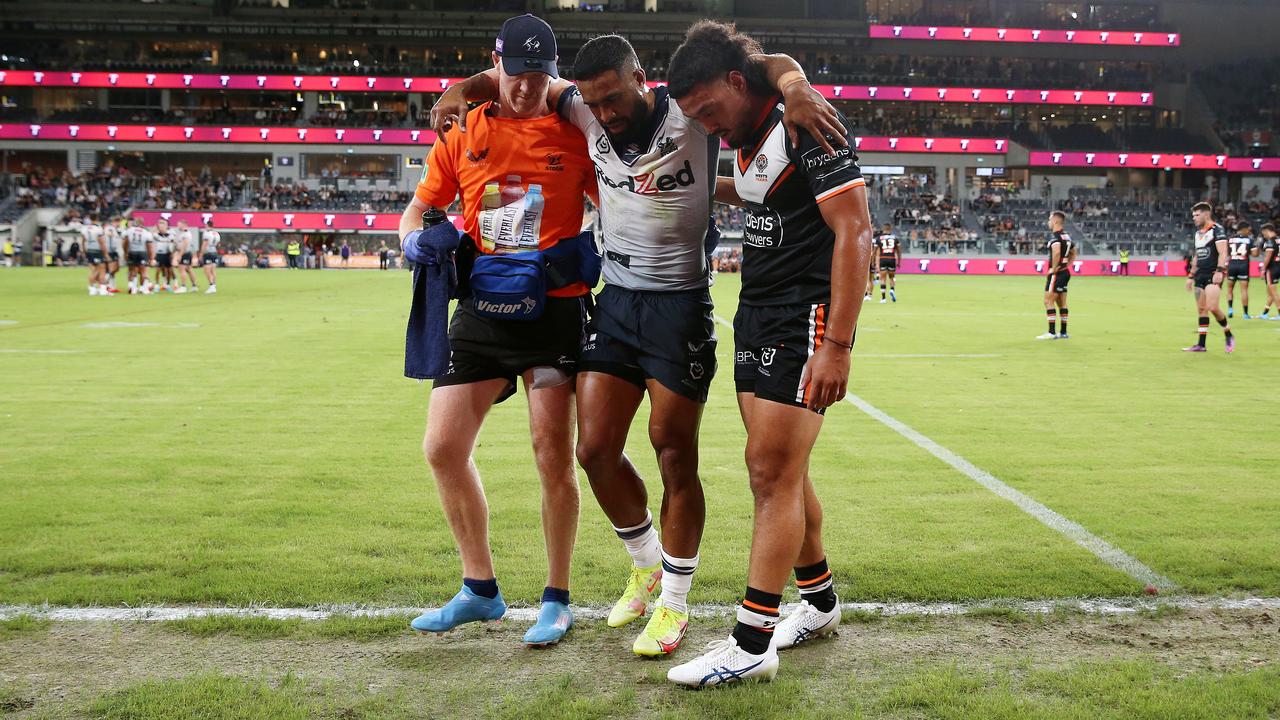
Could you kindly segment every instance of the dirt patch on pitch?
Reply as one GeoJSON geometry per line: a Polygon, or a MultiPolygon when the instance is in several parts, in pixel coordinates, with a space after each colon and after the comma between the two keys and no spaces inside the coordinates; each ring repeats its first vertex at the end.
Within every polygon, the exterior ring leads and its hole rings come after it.
{"type": "MultiPolygon", "coordinates": [[[[443,636],[406,635],[377,641],[271,639],[255,640],[223,635],[203,638],[152,623],[65,622],[53,624],[47,631],[0,640],[0,688],[7,696],[6,717],[80,716],[94,697],[148,680],[219,674],[276,680],[289,676],[352,695],[396,692],[418,707],[454,705],[460,693],[499,694],[529,679],[568,675],[593,678],[601,692],[632,692],[644,696],[670,692],[662,678],[673,660],[644,661],[629,652],[634,629],[610,630],[599,621],[583,621],[560,647],[533,651],[520,644],[524,623],[507,623],[496,630],[473,625],[443,636]]],[[[1280,621],[1269,611],[1183,611],[1161,616],[1089,616],[1075,613],[1002,617],[855,617],[841,626],[839,637],[820,640],[784,653],[780,676],[798,680],[858,676],[867,680],[909,666],[938,663],[977,668],[1052,668],[1083,661],[1151,660],[1176,671],[1237,671],[1274,663],[1280,658],[1280,621]]],[[[723,637],[730,625],[728,617],[696,621],[676,660],[689,659],[709,641],[723,637]]]]}

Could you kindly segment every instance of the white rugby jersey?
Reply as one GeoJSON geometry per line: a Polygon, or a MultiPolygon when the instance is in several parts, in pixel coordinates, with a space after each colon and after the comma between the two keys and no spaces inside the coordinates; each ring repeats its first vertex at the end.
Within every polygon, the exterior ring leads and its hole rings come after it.
{"type": "Polygon", "coordinates": [[[152,241],[151,233],[147,228],[140,226],[135,226],[126,229],[126,238],[128,241],[130,253],[147,253],[146,244],[152,241]]]}
{"type": "Polygon", "coordinates": [[[201,232],[201,244],[203,246],[203,252],[207,254],[216,252],[216,249],[220,241],[220,234],[217,230],[207,229],[201,232]]]}
{"type": "Polygon", "coordinates": [[[80,232],[84,240],[84,250],[105,252],[106,250],[102,242],[104,231],[100,225],[94,224],[85,224],[80,228],[80,232]]]}
{"type": "Polygon", "coordinates": [[[195,238],[195,233],[189,229],[185,230],[179,229],[173,233],[174,241],[174,252],[179,254],[194,253],[198,250],[195,238]]]}
{"type": "Polygon", "coordinates": [[[165,254],[172,254],[174,247],[174,239],[176,235],[172,230],[162,232],[157,229],[151,233],[153,243],[155,247],[154,251],[156,255],[165,254]]]}
{"type": "Polygon", "coordinates": [[[558,112],[584,133],[599,185],[602,245],[604,250],[603,277],[606,283],[633,290],[677,291],[704,288],[711,282],[706,245],[709,230],[711,203],[715,188],[719,140],[708,136],[700,123],[687,119],[664,87],[655,88],[654,110],[648,121],[628,138],[614,138],[599,124],[575,87],[566,89],[559,100],[558,112]]]}

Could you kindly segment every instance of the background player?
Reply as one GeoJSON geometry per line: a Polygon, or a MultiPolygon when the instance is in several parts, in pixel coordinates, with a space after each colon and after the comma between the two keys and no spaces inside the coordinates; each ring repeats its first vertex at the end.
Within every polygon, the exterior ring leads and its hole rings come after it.
{"type": "Polygon", "coordinates": [[[1228,238],[1224,229],[1212,219],[1212,207],[1207,203],[1201,202],[1194,205],[1192,209],[1193,221],[1197,229],[1194,235],[1193,248],[1195,259],[1194,273],[1188,274],[1186,286],[1188,291],[1194,291],[1198,317],[1198,340],[1196,345],[1183,348],[1186,352],[1205,352],[1210,313],[1223,328],[1225,339],[1225,352],[1232,353],[1236,344],[1226,316],[1220,306],[1221,285],[1227,274],[1228,238]]]}
{"type": "Polygon", "coordinates": [[[1262,243],[1260,249],[1262,258],[1261,271],[1266,286],[1267,298],[1266,305],[1259,319],[1280,319],[1280,287],[1276,284],[1280,283],[1280,245],[1274,225],[1270,223],[1266,223],[1261,226],[1262,243]],[[1270,316],[1270,310],[1274,307],[1277,311],[1275,316],[1270,316]]]}
{"type": "Polygon", "coordinates": [[[157,220],[155,229],[152,233],[152,239],[153,255],[150,261],[155,268],[155,285],[159,291],[168,291],[174,278],[173,271],[173,262],[174,238],[166,219],[162,218],[157,220]]]}
{"type": "Polygon", "coordinates": [[[96,215],[91,215],[86,223],[81,226],[80,230],[87,259],[90,264],[90,269],[88,279],[89,296],[101,295],[110,295],[106,287],[106,240],[104,236],[104,230],[99,223],[96,215]]]}
{"type": "Polygon", "coordinates": [[[1069,339],[1067,329],[1069,314],[1067,303],[1068,286],[1071,276],[1070,267],[1077,254],[1077,249],[1069,234],[1064,231],[1065,215],[1062,211],[1053,211],[1048,220],[1051,236],[1048,247],[1049,257],[1046,269],[1046,279],[1044,295],[1044,302],[1048,323],[1048,332],[1036,337],[1040,340],[1057,339],[1069,339]],[[1056,323],[1060,323],[1060,328],[1055,330],[1056,323]]]}
{"type": "Polygon", "coordinates": [[[1229,248],[1227,318],[1233,317],[1234,290],[1237,282],[1241,283],[1243,319],[1251,319],[1248,307],[1248,288],[1250,276],[1250,256],[1258,254],[1251,231],[1251,224],[1243,219],[1237,223],[1234,234],[1228,241],[1229,248]]]}
{"type": "Polygon", "coordinates": [[[116,286],[115,277],[119,270],[123,241],[122,237],[123,229],[119,217],[113,217],[104,227],[105,244],[107,249],[107,258],[105,270],[106,280],[105,284],[109,293],[118,293],[116,286]]]}
{"type": "Polygon", "coordinates": [[[125,246],[128,272],[128,293],[133,294],[151,294],[151,286],[146,277],[146,269],[150,263],[151,254],[148,247],[151,243],[151,233],[134,218],[124,233],[125,246]]]}
{"type": "Polygon", "coordinates": [[[206,226],[201,232],[199,248],[200,263],[203,269],[208,285],[205,294],[213,294],[217,293],[216,282],[216,272],[219,259],[217,248],[220,242],[220,233],[213,229],[212,220],[206,222],[206,226]]]}
{"type": "Polygon", "coordinates": [[[177,264],[177,279],[180,284],[174,288],[174,293],[198,293],[198,286],[192,266],[198,252],[200,243],[195,234],[188,226],[187,221],[179,221],[175,239],[175,250],[181,254],[177,264]]]}
{"type": "Polygon", "coordinates": [[[876,238],[875,247],[875,256],[880,280],[881,304],[885,303],[886,288],[890,298],[896,303],[895,282],[896,271],[900,260],[900,244],[892,230],[892,225],[887,223],[883,225],[882,233],[876,238]]]}

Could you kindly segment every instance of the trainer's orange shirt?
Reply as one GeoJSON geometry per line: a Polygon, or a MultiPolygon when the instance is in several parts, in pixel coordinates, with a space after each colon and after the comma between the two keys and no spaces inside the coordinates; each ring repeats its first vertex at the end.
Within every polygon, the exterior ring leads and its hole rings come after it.
{"type": "MultiPolygon", "coordinates": [[[[596,192],[594,167],[585,150],[583,133],[556,113],[532,119],[499,118],[490,114],[492,103],[486,103],[468,112],[465,134],[454,127],[445,134],[445,143],[436,142],[429,154],[415,196],[427,205],[445,209],[460,194],[462,200],[465,232],[475,241],[479,251],[489,253],[546,249],[581,232],[584,211],[583,194],[596,192]]],[[[581,283],[548,292],[551,296],[572,297],[588,291],[581,283]]]]}

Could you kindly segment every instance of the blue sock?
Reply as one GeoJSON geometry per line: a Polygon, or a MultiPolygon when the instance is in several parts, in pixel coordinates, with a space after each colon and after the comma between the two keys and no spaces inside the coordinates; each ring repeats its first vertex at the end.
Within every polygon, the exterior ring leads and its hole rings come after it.
{"type": "Polygon", "coordinates": [[[463,585],[468,588],[476,595],[490,599],[496,598],[499,592],[496,578],[487,580],[480,580],[469,578],[463,578],[463,585]]]}
{"type": "Polygon", "coordinates": [[[544,603],[549,601],[553,601],[561,603],[567,606],[569,604],[570,594],[568,589],[555,588],[549,586],[544,588],[544,590],[541,601],[544,603]]]}

